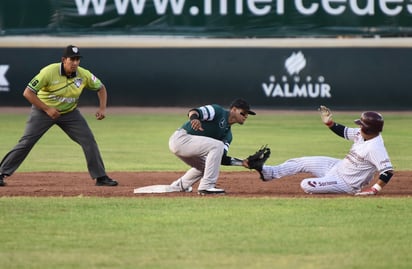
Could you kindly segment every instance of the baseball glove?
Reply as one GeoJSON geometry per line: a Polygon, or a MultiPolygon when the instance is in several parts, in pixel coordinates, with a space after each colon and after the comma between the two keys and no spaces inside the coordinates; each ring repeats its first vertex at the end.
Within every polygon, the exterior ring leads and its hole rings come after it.
{"type": "Polygon", "coordinates": [[[270,156],[271,153],[270,148],[267,147],[267,145],[264,145],[255,153],[251,155],[246,158],[248,162],[249,169],[254,169],[260,172],[262,169],[263,165],[270,156]]]}

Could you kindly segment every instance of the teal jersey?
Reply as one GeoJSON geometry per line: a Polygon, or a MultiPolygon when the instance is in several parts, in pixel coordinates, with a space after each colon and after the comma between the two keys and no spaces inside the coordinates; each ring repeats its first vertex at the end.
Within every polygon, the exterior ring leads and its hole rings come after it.
{"type": "Polygon", "coordinates": [[[43,68],[30,82],[28,86],[32,91],[36,93],[39,99],[48,106],[56,108],[63,114],[74,110],[77,106],[80,95],[85,88],[90,90],[97,91],[102,87],[102,82],[86,69],[79,66],[76,73],[68,77],[64,73],[62,63],[54,63],[43,68]]]}
{"type": "Polygon", "coordinates": [[[219,140],[223,142],[228,146],[232,140],[232,136],[231,127],[228,122],[229,112],[220,106],[215,104],[198,107],[199,108],[194,109],[199,113],[199,118],[202,124],[203,131],[196,131],[192,129],[189,121],[183,124],[182,128],[186,130],[188,134],[208,137],[213,138],[219,140]]]}

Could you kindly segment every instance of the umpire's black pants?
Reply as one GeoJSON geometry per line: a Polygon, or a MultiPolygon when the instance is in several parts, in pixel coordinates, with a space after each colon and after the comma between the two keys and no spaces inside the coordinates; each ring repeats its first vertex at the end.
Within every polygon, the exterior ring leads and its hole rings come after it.
{"type": "MultiPolygon", "coordinates": [[[[50,118],[45,112],[35,107],[32,107],[23,135],[16,146],[9,152],[4,157],[0,164],[0,174],[12,175],[15,172],[25,159],[33,147],[42,136],[55,124],[61,128],[70,138],[81,146],[86,158],[88,170],[92,178],[96,178],[106,175],[104,164],[101,157],[98,146],[92,132],[85,119],[81,114],[78,109],[68,113],[62,114],[59,118],[55,119],[50,118]]],[[[63,156],[65,152],[57,153],[57,155],[63,156]]],[[[61,149],[56,148],[56,152],[61,149]]]]}

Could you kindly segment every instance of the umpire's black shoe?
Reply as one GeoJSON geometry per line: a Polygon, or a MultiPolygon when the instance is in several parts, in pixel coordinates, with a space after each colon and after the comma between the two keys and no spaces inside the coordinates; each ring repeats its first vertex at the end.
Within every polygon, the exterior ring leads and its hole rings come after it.
{"type": "Polygon", "coordinates": [[[96,186],[117,186],[118,184],[118,182],[112,179],[107,176],[103,176],[96,179],[96,186]]]}
{"type": "Polygon", "coordinates": [[[0,186],[5,186],[6,184],[4,181],[4,179],[5,175],[1,174],[0,175],[0,186]]]}

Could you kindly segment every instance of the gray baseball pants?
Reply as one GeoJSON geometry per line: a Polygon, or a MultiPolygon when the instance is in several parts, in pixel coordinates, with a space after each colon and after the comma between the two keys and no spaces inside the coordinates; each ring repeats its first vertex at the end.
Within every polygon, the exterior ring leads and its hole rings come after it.
{"type": "Polygon", "coordinates": [[[204,190],[215,187],[219,174],[221,161],[224,150],[224,142],[209,137],[192,135],[188,134],[184,129],[179,129],[169,138],[169,149],[178,157],[191,167],[184,175],[173,183],[173,184],[182,186],[185,189],[200,180],[198,190],[204,190]]]}

